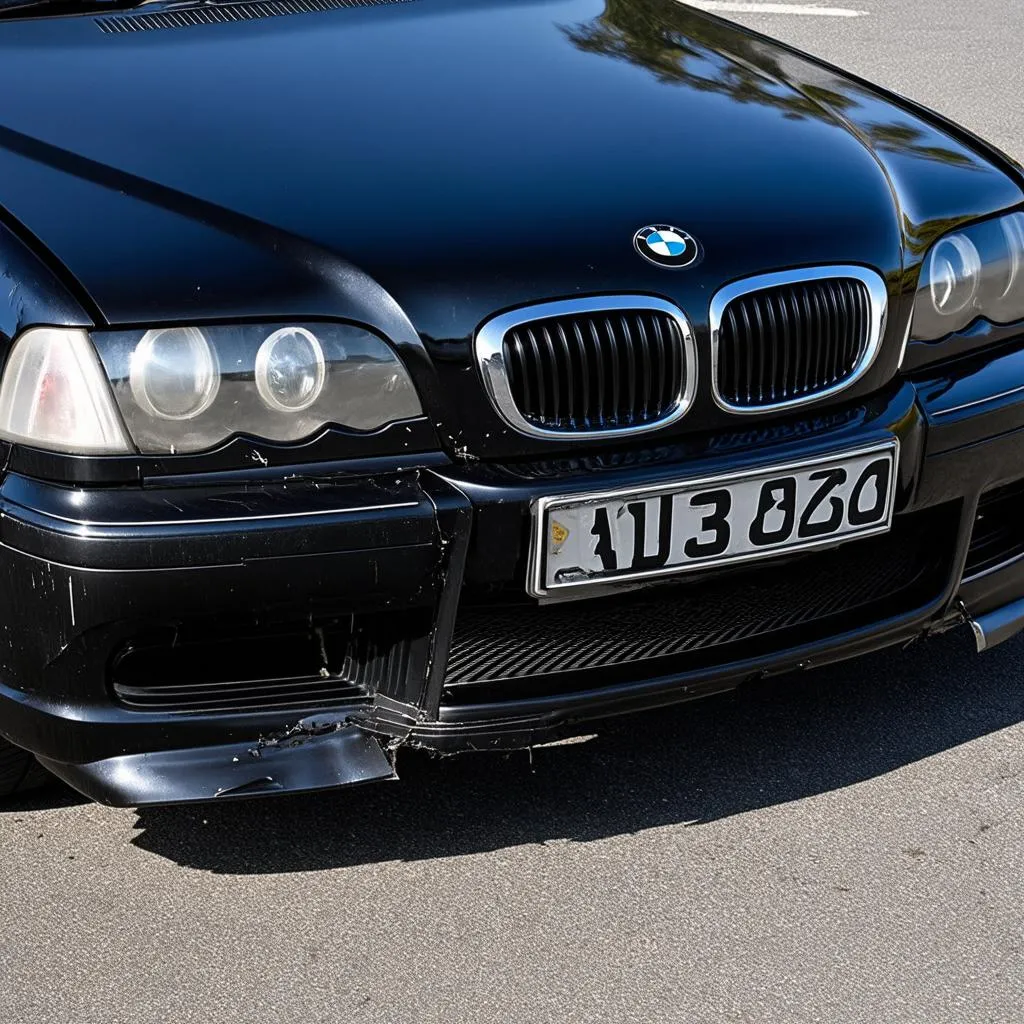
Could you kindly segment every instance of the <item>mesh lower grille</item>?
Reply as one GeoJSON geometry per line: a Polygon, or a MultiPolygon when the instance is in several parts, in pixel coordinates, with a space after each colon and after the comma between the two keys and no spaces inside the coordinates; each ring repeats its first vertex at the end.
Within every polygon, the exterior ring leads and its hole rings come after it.
{"type": "Polygon", "coordinates": [[[446,676],[448,701],[477,701],[479,688],[502,681],[504,700],[517,693],[511,682],[569,675],[550,686],[551,693],[599,685],[601,670],[641,667],[648,676],[667,669],[655,663],[671,659],[671,670],[744,656],[733,648],[758,638],[770,638],[778,650],[790,645],[785,634],[800,627],[817,626],[822,635],[855,627],[855,612],[866,608],[876,617],[887,602],[906,612],[937,595],[945,580],[956,520],[939,533],[928,518],[915,517],[887,536],[851,542],[838,549],[752,570],[735,571],[700,581],[667,584],[637,593],[560,605],[465,605],[460,611],[446,676]]]}
{"type": "Polygon", "coordinates": [[[830,389],[855,374],[867,350],[871,329],[871,297],[865,284],[849,277],[796,283],[757,291],[736,298],[725,308],[719,331],[717,357],[717,386],[720,397],[730,406],[749,409],[798,400],[830,389]]]}

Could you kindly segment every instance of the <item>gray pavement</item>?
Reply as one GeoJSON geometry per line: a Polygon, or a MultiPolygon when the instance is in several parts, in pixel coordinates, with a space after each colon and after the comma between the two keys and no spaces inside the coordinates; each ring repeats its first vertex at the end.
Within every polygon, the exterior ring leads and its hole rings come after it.
{"type": "MultiPolygon", "coordinates": [[[[1019,1022],[1024,1016],[1024,642],[1013,642],[978,659],[967,636],[958,634],[722,698],[604,726],[597,738],[505,758],[405,759],[402,782],[321,797],[136,813],[92,806],[59,789],[0,812],[0,1021],[146,1022],[293,1021],[544,1022],[1019,1022]]],[[[816,0],[820,4],[868,11],[866,17],[732,14],[947,111],[1024,157],[1024,110],[1020,50],[1024,37],[1024,6],[1017,0],[816,0]]]]}

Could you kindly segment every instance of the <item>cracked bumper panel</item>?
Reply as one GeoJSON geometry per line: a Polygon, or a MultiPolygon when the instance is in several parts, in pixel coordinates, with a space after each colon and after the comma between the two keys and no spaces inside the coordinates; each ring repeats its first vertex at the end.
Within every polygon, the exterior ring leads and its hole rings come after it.
{"type": "Polygon", "coordinates": [[[88,797],[112,806],[137,806],[248,798],[291,792],[307,792],[396,778],[392,764],[378,739],[353,726],[344,726],[331,719],[269,742],[233,743],[120,756],[80,765],[39,758],[46,768],[88,797]]]}
{"type": "Polygon", "coordinates": [[[1014,407],[998,396],[973,408],[970,445],[948,443],[923,386],[905,385],[862,405],[731,435],[616,453],[504,465],[478,463],[431,472],[295,481],[267,485],[85,490],[55,487],[9,473],[0,490],[0,617],[7,642],[0,644],[0,733],[35,753],[71,784],[106,802],[147,803],[313,789],[390,775],[375,753],[406,742],[441,750],[521,746],[547,738],[585,719],[684,700],[768,674],[845,658],[956,623],[958,594],[974,610],[1024,595],[1024,564],[1017,560],[960,585],[972,555],[979,501],[1006,482],[1024,480],[1024,394],[1014,407]],[[708,571],[637,591],[620,590],[586,601],[538,605],[525,591],[532,504],[538,497],[651,485],[855,448],[896,435],[901,451],[892,534],[746,568],[708,571]],[[263,738],[277,736],[314,716],[319,730],[272,749],[277,771],[244,760],[263,738]],[[778,608],[765,598],[779,591],[781,569],[801,586],[778,608]],[[621,624],[632,622],[631,647],[607,642],[621,624]],[[715,619],[729,619],[738,627],[727,637],[715,619]],[[696,615],[709,601],[721,614],[696,615]]]}
{"type": "Polygon", "coordinates": [[[321,479],[260,486],[88,491],[60,488],[9,474],[0,490],[0,733],[46,758],[66,763],[88,763],[114,756],[258,740],[324,707],[338,710],[338,720],[374,712],[375,726],[387,735],[407,735],[422,698],[432,625],[438,614],[445,549],[442,539],[446,486],[429,495],[412,474],[391,474],[375,480],[321,479]]]}

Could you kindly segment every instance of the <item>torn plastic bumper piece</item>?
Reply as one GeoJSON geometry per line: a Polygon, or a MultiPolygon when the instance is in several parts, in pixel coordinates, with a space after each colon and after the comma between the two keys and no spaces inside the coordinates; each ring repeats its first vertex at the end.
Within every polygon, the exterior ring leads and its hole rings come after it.
{"type": "Polygon", "coordinates": [[[308,792],[396,778],[393,765],[377,738],[357,726],[313,718],[304,720],[282,733],[250,742],[118,756],[85,764],[67,764],[39,757],[43,766],[89,798],[108,805],[127,807],[255,797],[269,794],[308,792]]]}
{"type": "Polygon", "coordinates": [[[986,651],[1010,639],[1024,630],[1024,599],[1019,599],[980,616],[969,618],[978,653],[986,651]]]}

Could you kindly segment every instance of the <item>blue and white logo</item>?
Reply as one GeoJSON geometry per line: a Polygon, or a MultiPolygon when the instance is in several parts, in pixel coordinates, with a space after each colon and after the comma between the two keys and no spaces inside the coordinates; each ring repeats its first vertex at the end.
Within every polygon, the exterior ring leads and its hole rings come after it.
{"type": "Polygon", "coordinates": [[[685,231],[670,225],[648,225],[638,231],[634,237],[634,245],[638,253],[650,262],[665,268],[679,269],[689,266],[695,262],[700,253],[700,247],[694,238],[685,231]]]}

